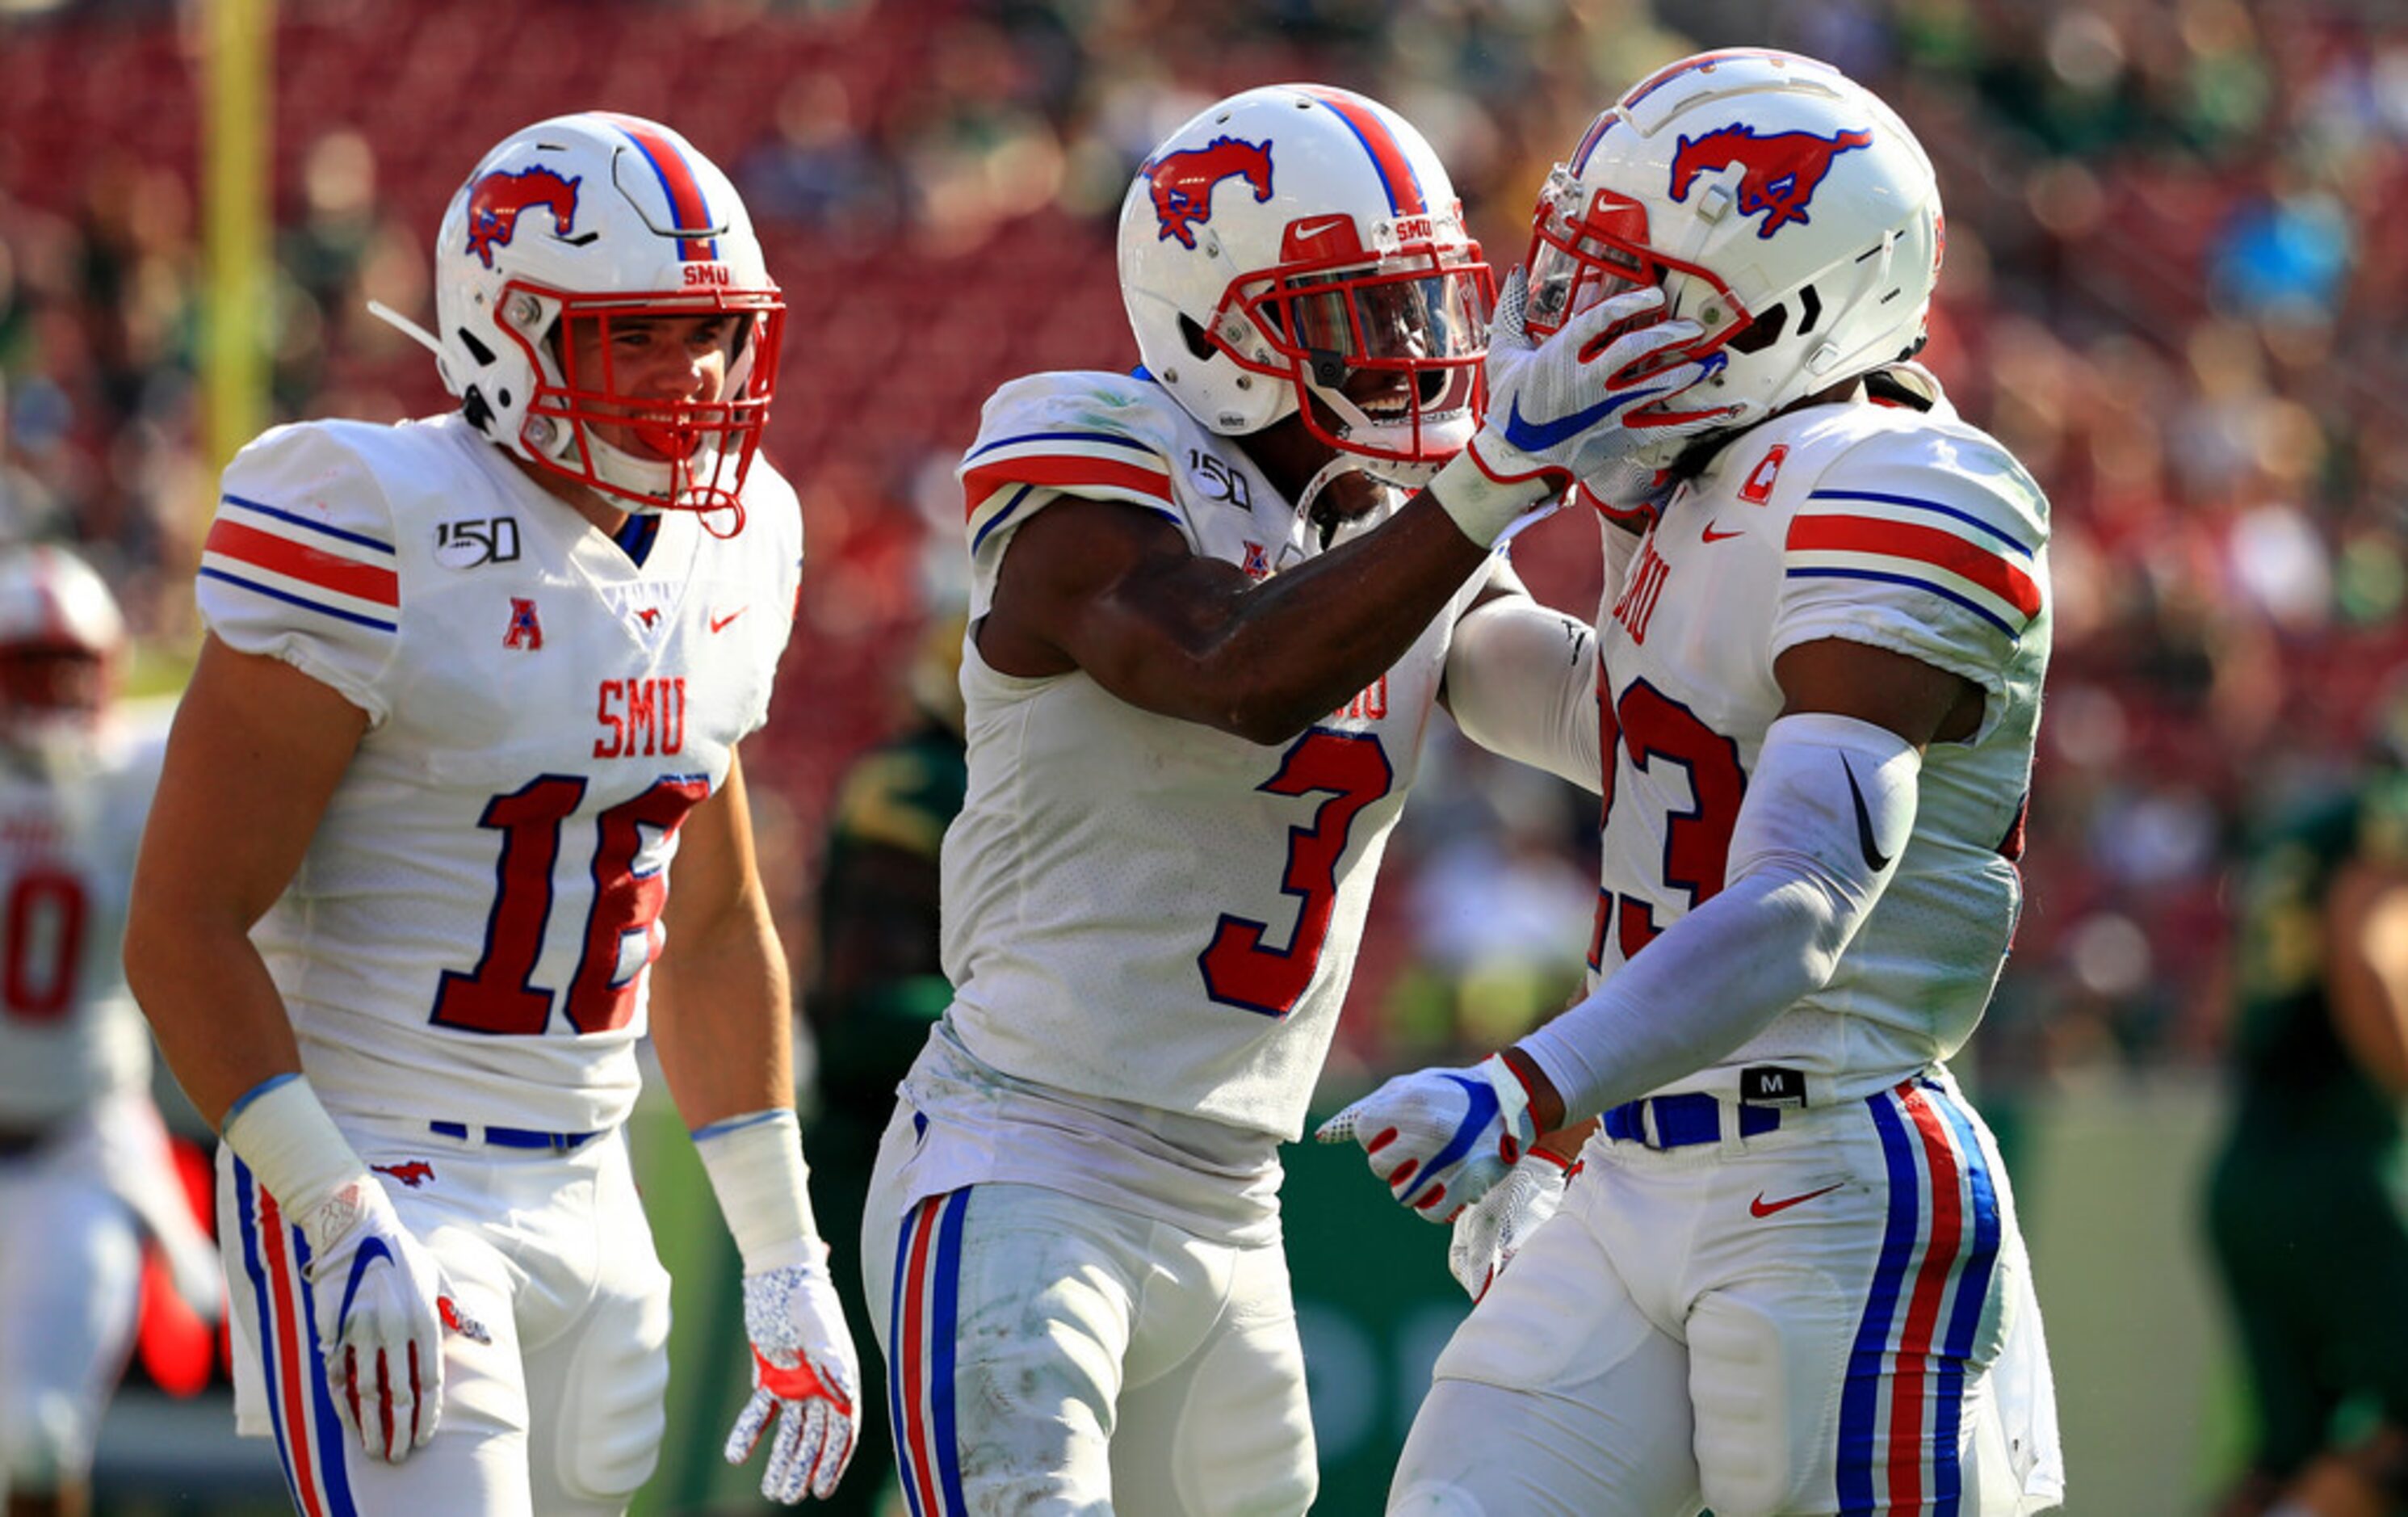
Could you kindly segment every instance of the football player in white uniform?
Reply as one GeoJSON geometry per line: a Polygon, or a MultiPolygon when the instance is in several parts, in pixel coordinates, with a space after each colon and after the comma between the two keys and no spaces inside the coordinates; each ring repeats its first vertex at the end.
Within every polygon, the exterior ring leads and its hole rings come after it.
{"type": "Polygon", "coordinates": [[[1512,331],[1484,352],[1492,286],[1444,170],[1418,132],[1383,105],[1337,89],[1277,85],[1222,101],[1171,135],[1135,176],[1119,222],[1120,283],[1144,366],[1135,373],[1039,373],[999,389],[962,465],[974,591],[962,660],[969,768],[967,803],[942,844],[943,962],[955,997],[906,1080],[873,1177],[863,1251],[887,1359],[899,1469],[920,1517],[956,1512],[1300,1513],[1317,1485],[1302,1366],[1280,1236],[1278,1143],[1296,1138],[1350,977],[1378,859],[1409,789],[1434,702],[1491,746],[1595,781],[1595,726],[1573,700],[1595,683],[1588,629],[1533,602],[1492,545],[1556,484],[1654,436],[1648,408],[1704,372],[1683,361],[1639,379],[1652,354],[1701,335],[1694,324],[1655,321],[1606,342],[1607,326],[1656,311],[1655,292],[1578,316],[1544,348],[1512,331]]]}
{"type": "MultiPolygon", "coordinates": [[[[1993,1141],[1944,1066],[1982,1017],[2022,905],[2016,860],[2049,639],[2046,500],[2027,471],[1913,367],[1942,253],[1935,176],[1911,132],[1883,102],[1821,63],[1747,50],[1671,64],[1599,115],[1542,194],[1526,284],[1535,330],[1633,287],[1656,288],[1705,331],[1685,352],[1714,370],[1689,394],[1735,414],[1662,457],[1661,512],[1635,543],[1608,527],[1612,569],[1598,622],[1605,810],[1592,988],[1581,1004],[1477,1067],[1400,1076],[1330,1120],[1324,1136],[1359,1141],[1400,1201],[1437,1221],[1463,1214],[1490,1250],[1525,1234],[1473,1206],[1541,1133],[1601,1118],[1576,1179],[1499,1189],[1499,1208],[1560,1199],[1442,1353],[1391,1489],[1392,1512],[1741,1514],[2040,1510],[2061,1494],[2046,1363],[2010,1190],[1993,1141]]],[[[1475,1291],[1496,1261],[1455,1259],[1475,1291]]]]}
{"type": "Polygon", "coordinates": [[[208,636],[176,720],[136,883],[126,960],[176,1075],[221,1131],[222,1236],[236,1310],[239,1423],[276,1438],[302,1511],[619,1512],[652,1468],[663,1430],[669,1299],[623,1142],[647,1032],[742,1253],[754,1393],[729,1441],[736,1459],[777,1419],[763,1489],[778,1500],[830,1491],[851,1449],[854,1362],[811,1217],[791,1098],[788,987],[755,866],[738,741],[761,725],[796,602],[802,542],[795,492],[756,453],[773,391],[783,307],[729,181],[672,130],[635,117],[589,112],[511,134],[469,173],[438,230],[436,355],[457,412],[392,426],[330,420],[271,429],[230,464],[198,580],[208,636]]]}
{"type": "Polygon", "coordinates": [[[90,1468],[106,1403],[125,1364],[136,1317],[145,1235],[158,1244],[179,1292],[195,1310],[214,1321],[223,1300],[223,1278],[172,1168],[165,1131],[150,1097],[151,1045],[121,968],[122,935],[140,829],[157,774],[164,725],[130,719],[113,698],[125,633],[115,600],[97,572],[64,547],[27,545],[0,550],[0,1492],[12,1517],[87,1511],[90,1468]]]}

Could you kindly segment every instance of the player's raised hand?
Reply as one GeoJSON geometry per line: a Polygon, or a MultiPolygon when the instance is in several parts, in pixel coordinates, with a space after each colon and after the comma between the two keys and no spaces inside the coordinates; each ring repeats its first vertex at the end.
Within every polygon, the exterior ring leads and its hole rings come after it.
{"type": "Polygon", "coordinates": [[[481,1340],[485,1332],[450,1302],[437,1265],[423,1246],[405,1228],[379,1180],[364,1173],[291,1220],[302,1232],[310,1250],[305,1272],[331,1391],[342,1418],[371,1458],[396,1464],[433,1437],[443,1407],[443,1334],[447,1326],[481,1340]]]}
{"type": "Polygon", "coordinates": [[[1331,1118],[1315,1132],[1318,1140],[1328,1143],[1359,1141],[1372,1168],[1400,1203],[1432,1221],[1448,1222],[1507,1173],[1537,1138],[1528,1094],[1519,1076],[1498,1056],[1468,1069],[1428,1069],[1396,1077],[1331,1118]]]}
{"type": "Polygon", "coordinates": [[[1570,1176],[1579,1165],[1544,1149],[1532,1148],[1497,1185],[1455,1217],[1448,1258],[1450,1270],[1477,1304],[1504,1267],[1539,1227],[1558,1210],[1570,1176]]]}
{"type": "Polygon", "coordinates": [[[1703,336],[1703,327],[1686,319],[1659,317],[1665,295],[1654,286],[1623,293],[1576,313],[1542,340],[1533,340],[1525,325],[1526,275],[1516,267],[1500,294],[1491,327],[1484,371],[1487,396],[1484,419],[1469,446],[1482,469],[1496,480],[1515,480],[1543,474],[1558,484],[1576,477],[1609,499],[1618,500],[1631,486],[1627,461],[1648,445],[1706,429],[1725,418],[1723,410],[1667,414],[1660,406],[1720,366],[1721,359],[1674,361],[1670,352],[1703,336]]]}
{"type": "Polygon", "coordinates": [[[780,1503],[797,1503],[806,1492],[824,1500],[834,1493],[854,1444],[859,1377],[853,1343],[824,1262],[824,1246],[811,1238],[807,1259],[747,1274],[744,1279],[745,1322],[753,1361],[753,1392],[726,1439],[725,1457],[733,1465],[745,1461],[773,1415],[777,1422],[760,1487],[765,1496],[780,1503]]]}

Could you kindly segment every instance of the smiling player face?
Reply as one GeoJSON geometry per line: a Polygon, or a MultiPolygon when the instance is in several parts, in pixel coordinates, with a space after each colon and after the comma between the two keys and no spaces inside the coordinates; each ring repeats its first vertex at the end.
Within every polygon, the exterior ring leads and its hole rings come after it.
{"type": "Polygon", "coordinates": [[[723,398],[735,358],[741,317],[724,311],[691,315],[607,315],[570,323],[565,344],[565,373],[570,388],[596,395],[587,410],[602,441],[638,458],[666,461],[691,456],[702,440],[698,431],[675,425],[677,405],[713,405],[723,398]],[[646,401],[661,402],[661,411],[647,411],[646,401]]]}

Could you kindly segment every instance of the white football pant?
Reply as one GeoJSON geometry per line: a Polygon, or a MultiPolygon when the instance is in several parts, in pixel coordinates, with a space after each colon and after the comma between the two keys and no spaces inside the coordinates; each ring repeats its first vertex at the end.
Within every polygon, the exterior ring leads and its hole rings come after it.
{"type": "Polygon", "coordinates": [[[143,1237],[134,1211],[108,1182],[89,1113],[66,1123],[36,1150],[0,1160],[0,1492],[46,1493],[86,1479],[108,1400],[126,1364],[137,1308],[143,1237]]]}
{"type": "Polygon", "coordinates": [[[1590,1143],[1560,1210],[1515,1257],[1440,1357],[1392,1485],[1389,1511],[1462,1517],[1670,1517],[1899,1511],[1999,1515],[2042,1509],[2062,1490],[2051,1389],[2011,1192],[1988,1131],[1942,1076],[1911,1080],[1858,1104],[1783,1113],[1777,1131],[1736,1137],[1735,1106],[1722,1104],[1722,1139],[1666,1149],[1601,1135],[1590,1143]],[[2025,1344],[2016,1377],[1986,1375],[2011,1332],[2025,1344]],[[2018,1382],[2003,1407],[1994,1379],[2018,1382]]]}
{"type": "Polygon", "coordinates": [[[431,1134],[423,1123],[337,1121],[390,1194],[401,1221],[436,1258],[462,1308],[491,1335],[490,1345],[445,1333],[443,1404],[436,1436],[396,1466],[370,1459],[340,1423],[321,1365],[309,1293],[296,1267],[298,1231],[279,1216],[249,1169],[222,1146],[219,1154],[221,1234],[231,1291],[238,1430],[276,1438],[297,1511],[325,1514],[479,1513],[480,1517],[578,1517],[622,1512],[653,1468],[666,1424],[669,1285],[634,1186],[622,1131],[599,1134],[568,1152],[508,1149],[431,1134]]]}
{"type": "Polygon", "coordinates": [[[1084,1517],[1292,1517],[1307,1510],[1318,1486],[1300,1344],[1282,1245],[1232,1248],[1129,1211],[1025,1184],[979,1184],[903,1206],[896,1174],[911,1149],[909,1117],[898,1116],[882,1144],[864,1224],[863,1266],[878,1336],[886,1362],[897,1466],[917,1517],[1080,1514],[1084,1517]]]}

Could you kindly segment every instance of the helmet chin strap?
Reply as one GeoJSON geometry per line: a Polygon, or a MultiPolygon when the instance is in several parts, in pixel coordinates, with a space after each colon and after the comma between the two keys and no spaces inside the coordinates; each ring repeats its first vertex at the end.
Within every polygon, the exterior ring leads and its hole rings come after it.
{"type": "Polygon", "coordinates": [[[1402,504],[1406,492],[1419,486],[1403,484],[1386,476],[1380,467],[1387,462],[1340,451],[1305,484],[1295,503],[1297,529],[1300,531],[1309,526],[1318,526],[1322,547],[1326,546],[1340,519],[1333,515],[1317,521],[1315,512],[1320,494],[1336,480],[1349,473],[1361,473],[1390,498],[1384,503],[1392,510],[1402,504]]]}

